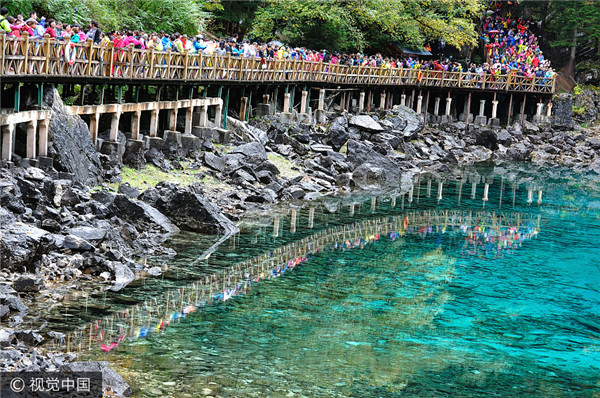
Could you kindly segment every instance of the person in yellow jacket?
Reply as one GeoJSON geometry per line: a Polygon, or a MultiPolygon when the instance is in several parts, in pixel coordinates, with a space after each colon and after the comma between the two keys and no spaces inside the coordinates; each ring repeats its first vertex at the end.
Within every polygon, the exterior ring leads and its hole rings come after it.
{"type": "Polygon", "coordinates": [[[10,23],[7,19],[8,14],[8,10],[6,7],[2,7],[1,9],[0,7],[0,28],[5,31],[6,31],[7,35],[11,33],[10,23]]]}

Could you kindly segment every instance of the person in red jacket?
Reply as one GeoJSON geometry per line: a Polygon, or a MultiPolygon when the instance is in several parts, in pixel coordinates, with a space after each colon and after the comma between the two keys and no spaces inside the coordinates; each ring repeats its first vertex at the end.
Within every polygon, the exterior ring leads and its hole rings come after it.
{"type": "Polygon", "coordinates": [[[44,32],[44,37],[47,33],[52,39],[56,39],[57,37],[56,27],[56,23],[54,19],[50,19],[48,22],[48,26],[44,32]]]}

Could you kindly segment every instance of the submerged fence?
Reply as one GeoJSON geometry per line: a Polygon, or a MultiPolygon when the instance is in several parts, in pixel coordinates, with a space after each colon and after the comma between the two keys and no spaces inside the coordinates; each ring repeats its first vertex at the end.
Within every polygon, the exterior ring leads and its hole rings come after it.
{"type": "Polygon", "coordinates": [[[464,234],[464,245],[461,249],[462,255],[478,255],[490,253],[495,257],[508,250],[514,250],[525,240],[533,238],[540,230],[540,216],[516,213],[477,212],[452,210],[412,211],[396,216],[372,219],[348,225],[332,227],[305,238],[244,261],[183,287],[172,290],[163,295],[97,320],[69,334],[65,338],[57,339],[46,344],[45,349],[49,351],[93,351],[99,349],[106,352],[113,350],[125,341],[132,341],[160,331],[170,324],[207,305],[227,300],[239,294],[244,294],[255,284],[264,279],[276,278],[305,262],[310,256],[323,251],[361,248],[386,236],[393,240],[408,234],[418,235],[441,234],[451,230],[464,234]]]}

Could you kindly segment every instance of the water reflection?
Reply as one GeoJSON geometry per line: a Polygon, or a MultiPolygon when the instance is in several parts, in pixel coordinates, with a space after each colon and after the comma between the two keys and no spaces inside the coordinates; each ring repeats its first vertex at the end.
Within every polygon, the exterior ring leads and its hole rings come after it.
{"type": "Polygon", "coordinates": [[[190,234],[171,242],[181,255],[169,264],[168,279],[150,282],[144,291],[137,285],[117,297],[109,294],[104,305],[113,314],[80,327],[63,341],[46,345],[84,351],[134,371],[139,393],[160,385],[177,381],[178,390],[170,396],[196,396],[207,388],[213,396],[349,396],[366,397],[462,395],[586,396],[598,385],[600,303],[598,257],[600,253],[600,188],[594,180],[552,170],[546,171],[500,168],[459,170],[447,176],[421,174],[410,189],[331,198],[285,207],[257,216],[241,227],[242,232],[207,253],[207,244],[201,244],[190,234]]]}
{"type": "MultiPolygon", "coordinates": [[[[424,239],[431,235],[437,239],[440,246],[444,235],[455,235],[459,238],[452,243],[460,248],[461,255],[498,258],[520,246],[522,242],[536,236],[540,229],[540,215],[475,211],[447,210],[407,211],[395,216],[373,218],[351,224],[323,229],[307,237],[246,260],[200,280],[120,311],[94,322],[68,335],[66,339],[54,341],[50,350],[64,349],[77,351],[99,349],[105,352],[111,351],[123,343],[145,337],[166,327],[205,306],[230,299],[240,294],[244,294],[262,280],[276,278],[292,270],[317,253],[333,251],[346,251],[355,248],[361,248],[384,237],[393,241],[407,235],[414,235],[424,239]]],[[[282,222],[280,216],[274,217],[272,234],[275,239],[279,236],[282,222]]],[[[309,228],[313,228],[314,206],[309,211],[309,228]]],[[[371,213],[376,210],[377,199],[373,197],[370,201],[371,213]]],[[[290,225],[295,225],[296,213],[292,210],[290,225]]]]}

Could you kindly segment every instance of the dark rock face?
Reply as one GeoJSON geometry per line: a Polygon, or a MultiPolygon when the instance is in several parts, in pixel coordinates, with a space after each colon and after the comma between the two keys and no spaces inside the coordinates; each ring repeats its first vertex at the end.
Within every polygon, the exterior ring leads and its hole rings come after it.
{"type": "Polygon", "coordinates": [[[376,173],[380,176],[376,179],[390,181],[399,179],[401,174],[398,166],[392,160],[370,148],[363,143],[353,140],[348,141],[347,162],[352,164],[355,168],[367,164],[369,164],[381,170],[376,173]]]}
{"type": "Polygon", "coordinates": [[[45,91],[44,102],[52,109],[52,116],[49,126],[49,140],[51,144],[49,148],[49,154],[54,160],[54,165],[58,170],[72,173],[76,181],[89,185],[98,185],[102,179],[102,172],[100,159],[91,139],[88,127],[80,117],[69,112],[64,105],[57,90],[53,87],[45,91]]]}
{"type": "Polygon", "coordinates": [[[250,143],[241,145],[236,147],[232,149],[231,153],[237,153],[242,154],[247,157],[252,159],[259,160],[263,160],[263,161],[267,160],[267,155],[264,147],[261,143],[257,142],[252,142],[250,143]]]}
{"type": "Polygon", "coordinates": [[[336,118],[332,124],[328,127],[326,133],[327,135],[326,142],[333,147],[336,152],[338,152],[344,144],[348,141],[349,137],[347,130],[347,119],[341,115],[340,117],[336,118]]]}
{"type": "Polygon", "coordinates": [[[167,217],[155,208],[150,205],[139,200],[131,199],[123,195],[117,195],[114,199],[113,204],[114,210],[120,214],[121,218],[126,220],[135,226],[138,230],[152,232],[161,236],[165,239],[172,234],[179,232],[179,228],[172,223],[167,217]]]}
{"type": "Polygon", "coordinates": [[[123,164],[130,166],[136,169],[142,169],[146,163],[144,155],[144,144],[142,141],[134,140],[127,140],[125,147],[125,151],[122,158],[123,164]]]}
{"type": "Polygon", "coordinates": [[[574,126],[573,117],[573,99],[572,95],[563,93],[556,95],[553,99],[554,125],[558,127],[570,128],[574,126]]]}
{"type": "Polygon", "coordinates": [[[37,264],[43,255],[53,249],[54,239],[52,235],[46,231],[27,224],[17,223],[9,225],[3,226],[2,237],[0,240],[0,263],[4,269],[20,272],[24,269],[34,273],[37,264]]]}
{"type": "Polygon", "coordinates": [[[225,217],[219,209],[200,193],[169,183],[160,183],[154,188],[148,190],[142,194],[140,198],[158,209],[163,213],[168,215],[171,220],[181,229],[189,231],[226,234],[237,233],[239,230],[230,220],[225,217]]]}
{"type": "Polygon", "coordinates": [[[386,120],[392,123],[392,132],[400,132],[407,139],[411,139],[416,138],[417,134],[423,129],[423,122],[418,114],[410,108],[405,106],[394,106],[386,115],[385,121],[386,120]]]}

